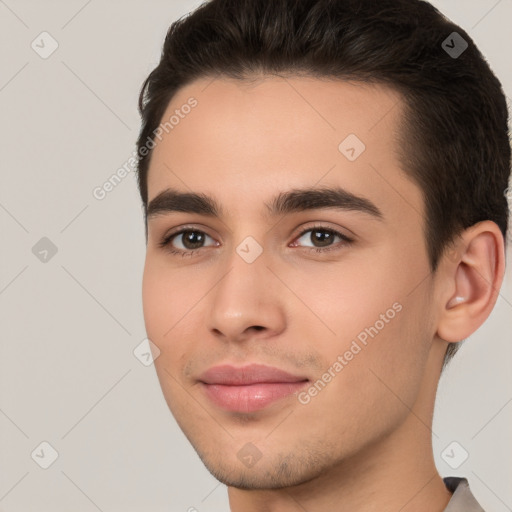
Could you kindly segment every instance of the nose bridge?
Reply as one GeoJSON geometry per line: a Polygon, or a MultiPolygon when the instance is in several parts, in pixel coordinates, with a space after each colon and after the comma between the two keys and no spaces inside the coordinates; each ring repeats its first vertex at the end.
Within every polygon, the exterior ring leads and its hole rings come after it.
{"type": "Polygon", "coordinates": [[[213,291],[210,306],[209,328],[220,332],[230,338],[237,338],[249,327],[259,326],[268,328],[272,330],[278,329],[282,313],[278,302],[279,298],[275,291],[275,277],[267,267],[269,260],[261,244],[251,237],[246,237],[243,241],[233,248],[233,252],[226,259],[223,275],[217,283],[213,291]]]}
{"type": "Polygon", "coordinates": [[[227,258],[226,265],[226,272],[216,288],[215,297],[215,305],[221,306],[225,309],[238,309],[256,304],[261,301],[261,294],[265,287],[261,285],[268,281],[270,272],[266,266],[267,262],[267,258],[263,256],[263,252],[256,256],[254,253],[254,247],[246,242],[245,241],[233,248],[232,254],[227,258]]]}
{"type": "Polygon", "coordinates": [[[253,222],[246,225],[239,230],[232,232],[232,244],[230,252],[225,255],[225,259],[226,268],[230,270],[226,277],[224,285],[226,288],[234,286],[233,291],[239,292],[239,288],[243,286],[245,282],[249,287],[257,284],[257,282],[268,278],[267,274],[269,273],[267,266],[269,262],[269,254],[264,247],[264,240],[265,235],[263,231],[260,227],[256,234],[257,222],[253,222]]]}

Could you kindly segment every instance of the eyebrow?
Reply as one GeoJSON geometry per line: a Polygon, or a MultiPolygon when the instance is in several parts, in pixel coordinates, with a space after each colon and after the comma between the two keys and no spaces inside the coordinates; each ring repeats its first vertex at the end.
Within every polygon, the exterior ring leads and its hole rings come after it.
{"type": "MultiPolygon", "coordinates": [[[[294,189],[280,193],[268,203],[263,203],[269,216],[278,216],[296,212],[320,209],[336,209],[344,211],[354,211],[367,214],[377,219],[383,219],[383,215],[379,208],[368,199],[354,194],[340,187],[323,187],[319,188],[312,188],[294,189]]],[[[220,218],[226,215],[221,205],[213,198],[203,193],[183,192],[170,188],[159,193],[156,197],[149,202],[146,212],[146,220],[163,214],[175,212],[193,213],[214,218],[220,218]]]]}

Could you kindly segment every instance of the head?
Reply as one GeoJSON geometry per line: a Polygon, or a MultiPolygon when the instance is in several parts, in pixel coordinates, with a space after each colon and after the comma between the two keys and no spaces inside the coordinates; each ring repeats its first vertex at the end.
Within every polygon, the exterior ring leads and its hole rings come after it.
{"type": "Polygon", "coordinates": [[[452,23],[427,2],[404,0],[363,1],[343,0],[262,0],[212,0],[169,28],[160,62],[144,82],[139,101],[143,124],[138,140],[138,179],[147,225],[147,253],[143,287],[144,314],[148,336],[162,352],[155,362],[164,395],[179,424],[213,475],[232,486],[261,488],[299,483],[362,452],[410,423],[411,409],[429,421],[440,370],[462,341],[482,324],[492,310],[503,275],[503,253],[508,221],[507,188],[510,171],[507,103],[499,82],[467,33],[452,23]],[[250,362],[277,366],[308,381],[299,394],[257,410],[230,413],[208,400],[201,378],[209,367],[225,363],[241,366],[250,362]],[[456,58],[445,50],[444,41],[455,31],[469,46],[456,58]],[[254,450],[263,456],[254,469],[242,463],[244,450],[254,450]]]}

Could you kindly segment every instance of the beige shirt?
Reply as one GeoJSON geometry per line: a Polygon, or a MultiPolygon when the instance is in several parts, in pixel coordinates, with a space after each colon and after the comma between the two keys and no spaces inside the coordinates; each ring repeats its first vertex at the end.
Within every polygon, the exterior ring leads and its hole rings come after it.
{"type": "Polygon", "coordinates": [[[478,502],[477,502],[470,489],[467,479],[458,477],[447,477],[443,479],[445,484],[449,491],[453,493],[453,495],[444,511],[445,512],[485,512],[478,502]]]}

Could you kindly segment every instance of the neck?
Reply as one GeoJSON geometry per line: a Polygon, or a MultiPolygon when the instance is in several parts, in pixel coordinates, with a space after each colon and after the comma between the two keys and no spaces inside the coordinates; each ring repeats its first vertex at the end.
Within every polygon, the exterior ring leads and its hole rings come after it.
{"type": "Polygon", "coordinates": [[[440,372],[439,356],[444,354],[446,343],[434,343],[418,398],[404,421],[398,428],[382,437],[352,457],[343,461],[309,481],[293,487],[268,490],[245,490],[229,487],[228,492],[231,512],[312,512],[330,510],[357,512],[442,512],[446,507],[452,495],[446,488],[436,468],[432,452],[431,428],[435,395],[440,372]]]}

